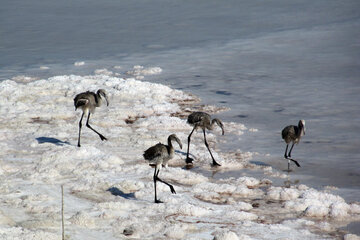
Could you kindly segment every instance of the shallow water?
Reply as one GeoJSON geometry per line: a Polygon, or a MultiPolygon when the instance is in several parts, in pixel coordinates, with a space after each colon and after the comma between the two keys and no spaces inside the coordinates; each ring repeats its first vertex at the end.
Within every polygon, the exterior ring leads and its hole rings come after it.
{"type": "Polygon", "coordinates": [[[177,2],[164,0],[114,1],[61,2],[32,0],[25,3],[7,0],[2,2],[0,18],[0,80],[20,75],[26,75],[39,78],[67,74],[88,74],[99,68],[106,68],[123,74],[135,65],[156,66],[163,68],[162,74],[144,79],[164,83],[200,96],[204,103],[230,107],[230,111],[217,114],[222,120],[240,122],[251,128],[256,128],[259,132],[247,133],[239,139],[231,135],[221,137],[226,142],[218,146],[225,151],[241,150],[261,153],[253,159],[268,164],[280,170],[287,168],[287,162],[282,158],[285,146],[280,137],[282,128],[290,124],[297,124],[299,119],[305,119],[307,131],[301,143],[294,148],[293,155],[303,166],[292,173],[303,183],[320,188],[330,184],[342,189],[347,200],[360,200],[360,131],[358,127],[360,116],[360,22],[360,1],[270,1],[260,4],[249,1],[229,1],[225,3],[216,1],[177,2]],[[85,61],[85,66],[74,66],[74,61],[85,61]],[[114,69],[115,65],[122,68],[114,69]]]}

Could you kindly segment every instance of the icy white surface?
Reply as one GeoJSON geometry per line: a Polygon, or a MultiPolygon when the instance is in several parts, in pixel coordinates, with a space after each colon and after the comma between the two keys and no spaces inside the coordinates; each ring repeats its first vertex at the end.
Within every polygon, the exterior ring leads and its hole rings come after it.
{"type": "Polygon", "coordinates": [[[74,63],[74,66],[78,66],[77,67],[85,65],[85,62],[83,61],[78,61],[74,63]]]}
{"type": "Polygon", "coordinates": [[[132,76],[139,80],[144,78],[145,76],[149,75],[153,75],[160,74],[162,71],[163,70],[159,67],[153,67],[145,68],[144,66],[136,65],[135,65],[132,70],[127,71],[126,74],[130,76],[132,76]]]}
{"type": "Polygon", "coordinates": [[[128,75],[132,75],[136,76],[141,75],[145,76],[148,75],[160,74],[162,71],[163,70],[159,67],[152,67],[146,68],[143,66],[137,65],[133,67],[133,70],[130,70],[126,72],[128,75]]]}
{"type": "MultiPolygon", "coordinates": [[[[360,205],[356,203],[346,203],[341,197],[309,188],[303,185],[289,187],[271,186],[271,181],[247,176],[217,180],[183,168],[186,151],[187,136],[191,130],[184,120],[173,115],[182,111],[179,102],[191,99],[190,95],[163,85],[116,77],[107,69],[100,69],[90,76],[59,76],[21,84],[14,80],[28,81],[26,76],[0,82],[0,148],[0,239],[61,239],[61,205],[60,186],[65,185],[65,226],[67,239],[229,239],[284,239],[291,235],[291,239],[332,239],[328,233],[335,229],[326,219],[358,219],[360,212],[360,205]],[[159,177],[173,184],[177,194],[172,194],[166,185],[158,183],[158,198],[165,202],[161,204],[153,203],[154,198],[152,177],[154,169],[148,166],[141,155],[145,149],[159,142],[166,143],[167,136],[175,132],[184,145],[182,150],[175,145],[175,156],[169,163],[169,167],[161,170],[159,177]],[[109,96],[110,105],[98,108],[91,118],[89,123],[109,140],[102,142],[95,133],[86,127],[83,119],[82,148],[77,148],[78,124],[81,112],[74,112],[73,99],[76,94],[88,90],[95,91],[100,88],[105,89],[109,96]],[[320,226],[305,218],[325,219],[320,226]]],[[[254,153],[219,154],[216,150],[216,143],[221,133],[215,130],[206,136],[215,156],[223,166],[219,169],[243,168],[254,153]]],[[[193,135],[191,153],[197,168],[209,170],[210,158],[199,131],[193,135]]],[[[253,131],[240,124],[225,123],[225,128],[234,134],[241,135],[243,131],[253,131]]],[[[132,75],[159,73],[161,69],[147,69],[135,66],[132,75]]],[[[347,235],[347,239],[355,239],[353,235],[347,235]]]]}

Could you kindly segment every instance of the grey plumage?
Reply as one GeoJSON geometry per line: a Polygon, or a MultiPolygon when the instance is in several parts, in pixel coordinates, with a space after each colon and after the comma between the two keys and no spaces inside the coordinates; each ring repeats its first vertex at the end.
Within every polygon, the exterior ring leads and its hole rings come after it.
{"type": "MultiPolygon", "coordinates": [[[[300,167],[299,163],[296,160],[292,159],[291,158],[291,153],[295,143],[297,144],[299,143],[302,136],[305,135],[305,120],[300,120],[298,124],[298,126],[292,125],[286,126],[282,131],[282,137],[287,145],[286,146],[284,157],[287,159],[295,162],[298,167],[300,167]],[[291,142],[292,142],[292,145],[290,149],[289,153],[287,153],[288,147],[291,142]]],[[[289,161],[288,162],[288,170],[289,168],[289,161]]]]}
{"type": "Polygon", "coordinates": [[[220,120],[216,118],[211,120],[211,116],[208,114],[204,112],[192,112],[188,117],[187,123],[188,123],[194,127],[188,137],[188,147],[187,152],[186,163],[192,163],[193,159],[189,157],[189,151],[191,136],[195,129],[201,128],[203,130],[204,140],[206,146],[210,154],[213,161],[213,165],[216,166],[222,166],[216,162],[211,152],[208,144],[206,138],[206,134],[205,129],[212,130],[215,124],[216,123],[222,130],[222,135],[224,135],[224,128],[223,124],[220,120]]]}
{"type": "Polygon", "coordinates": [[[79,130],[78,143],[78,147],[80,147],[80,140],[82,124],[82,120],[84,115],[87,115],[87,119],[86,126],[98,134],[102,141],[103,140],[108,140],[104,136],[91,127],[89,123],[90,114],[92,114],[95,112],[95,108],[101,106],[101,105],[103,101],[103,97],[106,101],[108,107],[109,103],[105,90],[101,89],[99,89],[96,94],[93,92],[88,91],[76,95],[74,99],[74,103],[75,109],[76,111],[79,107],[81,109],[83,113],[79,122],[79,130]]]}
{"type": "Polygon", "coordinates": [[[173,139],[174,140],[179,144],[180,148],[182,148],[182,144],[179,138],[174,134],[173,134],[168,137],[168,145],[165,145],[161,143],[159,143],[151,147],[144,152],[143,156],[145,160],[149,161],[150,165],[155,165],[155,170],[153,178],[154,183],[155,195],[155,203],[162,203],[157,198],[156,182],[159,181],[165,184],[170,188],[171,192],[175,194],[175,190],[172,185],[162,180],[158,177],[160,170],[162,166],[163,165],[167,166],[168,161],[173,158],[174,154],[174,148],[172,144],[173,139]]]}

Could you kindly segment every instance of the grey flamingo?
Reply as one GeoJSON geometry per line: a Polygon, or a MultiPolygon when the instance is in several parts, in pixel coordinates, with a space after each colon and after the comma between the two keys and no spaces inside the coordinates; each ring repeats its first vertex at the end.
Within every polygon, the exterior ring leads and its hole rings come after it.
{"type": "Polygon", "coordinates": [[[87,119],[86,126],[98,134],[102,141],[103,140],[107,140],[107,138],[105,137],[90,126],[89,122],[90,114],[92,114],[95,112],[95,108],[101,106],[102,102],[102,97],[104,97],[108,106],[109,104],[107,96],[105,90],[101,89],[99,89],[96,94],[93,92],[88,91],[76,95],[74,99],[74,101],[75,111],[77,108],[81,108],[83,112],[79,123],[78,148],[79,147],[81,147],[80,143],[80,139],[82,124],[82,120],[84,115],[87,115],[87,119]]]}
{"type": "Polygon", "coordinates": [[[186,162],[187,164],[191,164],[193,161],[193,159],[189,157],[189,151],[191,136],[193,133],[195,129],[200,128],[204,131],[203,132],[205,144],[210,154],[213,161],[212,165],[217,166],[221,166],[220,164],[216,162],[211,152],[208,144],[206,138],[206,134],[205,129],[212,130],[214,126],[215,122],[222,130],[222,135],[224,135],[224,129],[223,124],[219,119],[215,118],[211,120],[211,116],[208,114],[204,112],[193,112],[188,116],[187,123],[188,123],[194,127],[188,137],[188,144],[186,162]]]}
{"type": "Polygon", "coordinates": [[[298,126],[292,125],[286,126],[282,131],[282,137],[287,145],[286,146],[284,157],[289,160],[288,161],[288,171],[290,167],[290,160],[294,162],[300,168],[300,164],[295,160],[291,158],[291,153],[295,143],[297,144],[299,143],[302,136],[305,135],[305,120],[300,120],[298,124],[298,126]],[[289,144],[292,141],[292,145],[290,149],[289,153],[287,153],[289,144]]]}
{"type": "Polygon", "coordinates": [[[167,166],[167,162],[174,157],[174,148],[172,144],[172,140],[175,140],[179,145],[182,150],[182,144],[179,138],[174,134],[173,134],[168,137],[168,145],[165,145],[161,143],[159,143],[151,147],[145,151],[143,155],[144,159],[148,160],[150,164],[151,165],[155,165],[155,169],[153,179],[154,183],[155,197],[155,203],[162,203],[162,201],[158,200],[157,197],[156,182],[159,181],[169,186],[170,190],[173,194],[176,194],[174,187],[170,184],[164,181],[158,177],[160,170],[162,166],[163,165],[167,166]]]}

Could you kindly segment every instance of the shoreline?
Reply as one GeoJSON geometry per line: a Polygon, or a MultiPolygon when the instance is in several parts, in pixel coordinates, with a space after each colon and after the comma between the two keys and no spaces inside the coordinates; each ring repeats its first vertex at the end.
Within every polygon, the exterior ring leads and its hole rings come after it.
{"type": "MultiPolygon", "coordinates": [[[[209,157],[199,133],[194,134],[191,153],[197,157],[194,170],[186,170],[181,167],[184,163],[184,150],[177,149],[174,159],[169,162],[169,167],[160,171],[160,176],[173,184],[178,194],[172,195],[166,186],[159,185],[160,197],[165,204],[153,204],[152,170],[142,158],[142,152],[159,141],[164,143],[169,134],[176,133],[186,146],[186,140],[191,128],[182,117],[197,108],[211,113],[223,110],[212,106],[193,106],[199,99],[186,93],[163,85],[140,81],[130,77],[125,79],[100,70],[98,74],[85,76],[57,76],[24,84],[7,81],[1,82],[1,116],[3,127],[0,179],[3,183],[0,187],[0,235],[7,239],[21,236],[25,238],[56,239],[60,236],[60,185],[65,184],[65,227],[68,239],[87,239],[103,237],[110,239],[127,239],[123,231],[133,232],[129,238],[150,239],[237,239],[277,239],[291,235],[293,239],[336,238],[357,239],[340,228],[360,219],[360,203],[347,203],[340,197],[324,191],[319,191],[302,184],[285,187],[274,185],[269,176],[284,179],[283,174],[268,166],[259,166],[250,162],[255,153],[240,152],[220,153],[213,147],[221,138],[218,128],[208,133],[208,140],[215,156],[223,166],[219,171],[238,169],[246,172],[240,177],[228,176],[219,179],[203,175],[200,171],[211,171],[209,157]],[[103,86],[110,94],[110,106],[98,108],[90,122],[110,139],[103,143],[89,131],[83,130],[83,146],[79,149],[76,145],[79,112],[74,112],[72,99],[76,93],[85,90],[95,90],[103,86]],[[253,170],[267,172],[259,179],[248,175],[253,170]]],[[[252,132],[242,124],[225,122],[225,132],[241,136],[245,132],[252,132]]]]}

